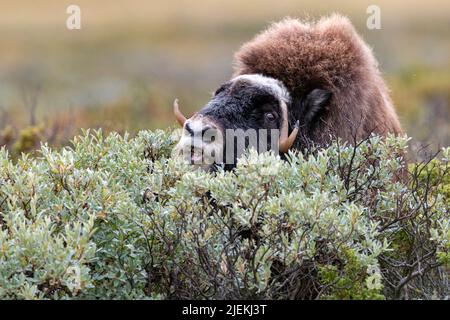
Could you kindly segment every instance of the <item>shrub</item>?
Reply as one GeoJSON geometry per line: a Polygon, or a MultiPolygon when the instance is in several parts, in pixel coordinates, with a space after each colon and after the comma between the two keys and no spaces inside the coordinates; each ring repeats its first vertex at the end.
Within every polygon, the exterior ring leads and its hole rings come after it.
{"type": "Polygon", "coordinates": [[[89,132],[73,140],[72,146],[56,151],[43,144],[36,158],[24,155],[16,161],[11,160],[4,147],[0,153],[0,298],[21,299],[85,299],[89,298],[140,299],[212,299],[216,298],[317,299],[445,298],[449,293],[448,279],[445,268],[449,265],[450,229],[448,194],[441,178],[448,179],[449,148],[443,150],[443,158],[435,161],[440,169],[424,184],[423,163],[411,168],[408,181],[404,183],[404,166],[401,155],[407,151],[407,139],[389,137],[384,139],[374,136],[353,146],[337,141],[328,148],[302,153],[290,152],[284,160],[270,153],[259,155],[252,151],[242,158],[233,172],[218,171],[214,173],[195,171],[190,166],[170,157],[174,141],[169,131],[143,131],[133,138],[112,134],[104,138],[101,131],[89,132]]]}

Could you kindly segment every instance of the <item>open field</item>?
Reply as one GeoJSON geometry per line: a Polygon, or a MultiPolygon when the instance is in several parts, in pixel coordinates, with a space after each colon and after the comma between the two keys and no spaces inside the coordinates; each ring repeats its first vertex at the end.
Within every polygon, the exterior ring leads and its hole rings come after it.
{"type": "Polygon", "coordinates": [[[74,1],[20,1],[0,0],[0,131],[9,125],[13,127],[17,139],[19,129],[28,126],[31,120],[30,109],[36,104],[36,124],[45,123],[44,127],[54,127],[53,131],[65,128],[64,132],[57,132],[62,143],[81,127],[103,127],[108,129],[133,131],[144,128],[163,128],[174,123],[170,114],[172,99],[179,97],[186,111],[193,112],[208,100],[210,93],[231,75],[233,52],[271,22],[288,15],[303,18],[313,18],[334,12],[347,14],[373,48],[390,87],[403,124],[410,135],[421,140],[428,140],[437,145],[450,145],[450,3],[446,1],[376,1],[381,8],[382,30],[368,30],[365,25],[367,7],[372,1],[335,1],[331,4],[314,1],[281,0],[277,1],[163,1],[159,0],[75,1],[82,9],[82,30],[70,31],[65,28],[66,7],[74,1]]]}

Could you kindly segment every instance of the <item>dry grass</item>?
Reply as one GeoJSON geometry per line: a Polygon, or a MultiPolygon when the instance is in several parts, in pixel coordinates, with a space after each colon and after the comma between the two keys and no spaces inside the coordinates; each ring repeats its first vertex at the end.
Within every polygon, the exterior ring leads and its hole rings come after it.
{"type": "Polygon", "coordinates": [[[42,87],[38,102],[38,118],[42,120],[58,113],[67,114],[69,109],[85,110],[76,112],[86,115],[85,126],[94,123],[111,123],[107,112],[96,111],[118,105],[131,116],[114,117],[118,121],[124,120],[131,130],[145,125],[149,128],[164,127],[170,124],[170,106],[173,98],[180,98],[187,113],[194,111],[209,99],[210,92],[230,76],[233,52],[269,23],[285,16],[314,17],[333,12],[340,12],[349,16],[366,39],[372,46],[393,89],[395,101],[407,128],[415,129],[418,111],[426,107],[422,100],[423,87],[427,87],[427,92],[449,93],[450,77],[435,77],[436,70],[444,74],[450,70],[450,30],[448,26],[450,2],[445,0],[415,1],[398,1],[376,0],[382,11],[382,30],[369,31],[365,27],[366,7],[374,1],[337,1],[329,2],[313,0],[254,0],[250,1],[232,0],[211,1],[207,0],[117,0],[113,1],[99,0],[39,0],[0,0],[0,34],[3,50],[0,50],[0,107],[7,109],[10,115],[15,117],[19,126],[29,117],[20,95],[20,88],[26,79],[42,87]],[[75,2],[82,8],[82,31],[69,31],[65,29],[66,7],[75,2]],[[409,78],[415,78],[410,71],[405,79],[403,72],[419,65],[429,71],[420,80],[423,84],[410,86],[409,78]],[[142,109],[149,117],[143,125],[142,109]],[[128,107],[123,107],[123,101],[127,101],[128,107]]]}

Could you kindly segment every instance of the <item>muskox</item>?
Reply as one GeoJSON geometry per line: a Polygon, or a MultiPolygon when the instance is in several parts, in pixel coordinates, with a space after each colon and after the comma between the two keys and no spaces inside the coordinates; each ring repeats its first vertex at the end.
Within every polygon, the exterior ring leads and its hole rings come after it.
{"type": "Polygon", "coordinates": [[[377,62],[371,50],[357,33],[349,20],[345,17],[336,14],[313,22],[305,22],[290,18],[274,24],[243,46],[235,55],[235,72],[233,78],[218,88],[209,103],[188,120],[180,112],[177,101],[174,105],[175,116],[183,128],[183,135],[176,149],[192,162],[199,163],[207,169],[214,163],[223,163],[232,168],[240,153],[236,149],[236,142],[231,149],[228,142],[244,134],[247,148],[249,137],[248,132],[252,130],[258,146],[264,134],[265,143],[261,150],[275,149],[282,154],[292,148],[303,150],[311,144],[326,145],[338,137],[350,143],[365,138],[372,133],[384,136],[390,133],[401,134],[402,130],[386,86],[380,74],[377,62]],[[235,136],[231,140],[227,138],[227,132],[234,132],[235,136]],[[225,161],[231,150],[233,156],[225,161]]]}

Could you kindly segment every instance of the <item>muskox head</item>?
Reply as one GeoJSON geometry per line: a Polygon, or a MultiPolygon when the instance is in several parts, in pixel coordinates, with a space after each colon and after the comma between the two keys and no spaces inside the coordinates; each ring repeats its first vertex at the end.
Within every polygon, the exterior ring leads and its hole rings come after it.
{"type": "Polygon", "coordinates": [[[271,150],[280,153],[285,153],[294,146],[300,127],[308,127],[307,122],[313,121],[314,115],[327,103],[330,96],[328,91],[318,89],[314,90],[298,102],[292,103],[290,94],[283,84],[278,80],[260,75],[253,74],[239,76],[224,84],[215,92],[211,100],[205,107],[188,119],[179,111],[178,101],[174,102],[174,112],[177,120],[183,127],[182,136],[175,150],[176,154],[181,156],[193,164],[209,169],[215,164],[224,164],[226,168],[233,168],[240,155],[248,148],[254,148],[259,152],[271,150]],[[299,115],[299,111],[305,114],[299,115]]]}

